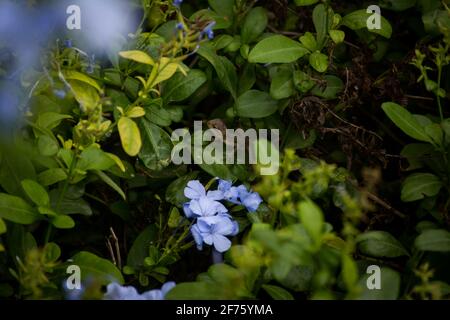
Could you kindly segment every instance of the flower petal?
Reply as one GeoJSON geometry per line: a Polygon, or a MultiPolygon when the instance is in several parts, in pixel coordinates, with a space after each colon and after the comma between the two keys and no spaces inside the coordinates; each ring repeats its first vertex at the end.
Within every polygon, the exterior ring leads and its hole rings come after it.
{"type": "Polygon", "coordinates": [[[188,182],[187,186],[184,190],[184,194],[188,199],[195,200],[200,198],[201,197],[206,195],[206,192],[204,186],[197,180],[192,180],[188,182]]]}
{"type": "Polygon", "coordinates": [[[228,250],[231,246],[231,241],[227,238],[221,235],[217,234],[213,236],[214,240],[214,247],[217,251],[222,253],[228,250]]]}

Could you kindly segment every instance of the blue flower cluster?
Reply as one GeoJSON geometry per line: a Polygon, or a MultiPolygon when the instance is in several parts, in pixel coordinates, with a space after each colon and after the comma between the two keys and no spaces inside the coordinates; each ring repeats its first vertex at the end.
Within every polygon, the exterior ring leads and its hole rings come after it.
{"type": "Polygon", "coordinates": [[[203,243],[214,246],[215,250],[222,253],[228,250],[231,246],[231,242],[226,236],[235,236],[239,231],[239,225],[228,213],[228,209],[219,201],[224,200],[237,205],[243,205],[250,212],[255,212],[258,208],[262,200],[258,193],[249,191],[243,184],[237,187],[232,186],[232,182],[219,179],[218,189],[213,191],[206,192],[205,187],[197,180],[189,181],[184,191],[184,195],[190,200],[183,205],[183,210],[187,218],[196,219],[196,223],[190,229],[199,250],[203,249],[203,243]]]}
{"type": "Polygon", "coordinates": [[[175,282],[168,282],[163,285],[161,289],[156,289],[152,290],[139,294],[136,289],[132,286],[122,286],[116,283],[110,283],[107,287],[107,291],[104,296],[104,300],[164,300],[167,293],[176,285],[175,282]]]}

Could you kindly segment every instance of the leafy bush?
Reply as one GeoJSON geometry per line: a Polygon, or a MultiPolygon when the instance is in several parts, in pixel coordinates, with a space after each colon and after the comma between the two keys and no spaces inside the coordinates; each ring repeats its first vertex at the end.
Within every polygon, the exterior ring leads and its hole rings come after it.
{"type": "MultiPolygon", "coordinates": [[[[257,1],[235,0],[169,1],[126,1],[141,19],[136,31],[110,42],[99,51],[86,41],[49,33],[46,46],[28,43],[28,50],[39,54],[38,60],[28,63],[25,44],[11,40],[0,22],[0,297],[10,299],[444,299],[450,296],[449,261],[450,120],[448,111],[450,24],[450,10],[445,1],[432,0],[376,1],[381,8],[380,29],[367,29],[367,21],[374,18],[365,1],[348,2],[309,0],[257,1]],[[222,134],[229,129],[279,129],[279,149],[272,136],[270,154],[279,156],[279,171],[273,175],[261,175],[265,162],[228,164],[201,162],[173,164],[173,152],[180,144],[172,138],[179,129],[191,128],[196,120],[222,134]],[[373,266],[380,268],[380,288],[371,288],[373,266]],[[80,287],[70,288],[78,271],[81,276],[80,287]]],[[[0,9],[17,14],[20,4],[10,3],[0,9]]]]}

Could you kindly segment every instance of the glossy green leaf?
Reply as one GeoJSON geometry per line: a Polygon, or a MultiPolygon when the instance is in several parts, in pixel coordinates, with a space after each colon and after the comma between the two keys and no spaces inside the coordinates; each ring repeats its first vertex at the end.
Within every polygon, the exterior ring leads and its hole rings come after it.
{"type": "Polygon", "coordinates": [[[269,116],[277,111],[278,105],[276,101],[271,98],[269,94],[263,91],[253,90],[249,90],[243,94],[237,99],[236,104],[237,115],[241,117],[252,118],[263,118],[269,116]]]}
{"type": "Polygon", "coordinates": [[[382,104],[382,108],[389,118],[405,133],[414,139],[427,142],[431,142],[429,136],[425,132],[423,128],[410,112],[396,103],[388,102],[382,104]]]}
{"type": "Polygon", "coordinates": [[[146,119],[140,119],[140,130],[142,134],[143,146],[139,153],[139,157],[147,168],[153,170],[161,170],[169,165],[171,160],[171,152],[173,147],[173,143],[168,133],[158,126],[150,122],[146,119]]]}
{"type": "Polygon", "coordinates": [[[328,68],[328,57],[325,55],[317,51],[315,52],[313,52],[309,57],[309,61],[311,66],[317,71],[322,73],[326,71],[328,68]]]}
{"type": "Polygon", "coordinates": [[[50,199],[48,194],[44,187],[43,187],[38,183],[32,180],[27,179],[22,181],[22,186],[24,190],[27,195],[36,205],[41,206],[48,206],[50,202],[50,199]]]}
{"type": "Polygon", "coordinates": [[[381,258],[392,258],[401,256],[408,255],[408,253],[402,244],[389,233],[384,231],[370,231],[362,234],[357,237],[356,241],[358,245],[358,249],[365,255],[381,258]]]}
{"type": "Polygon", "coordinates": [[[37,211],[30,205],[26,201],[19,197],[14,196],[4,193],[0,193],[0,218],[16,223],[21,224],[31,224],[42,218],[37,211]]]}
{"type": "Polygon", "coordinates": [[[199,88],[207,81],[206,75],[203,71],[194,69],[189,71],[185,77],[181,72],[176,74],[169,80],[165,83],[163,91],[163,96],[166,101],[182,101],[188,98],[199,88]]]}
{"type": "Polygon", "coordinates": [[[289,38],[281,35],[275,35],[266,38],[257,43],[255,47],[250,51],[248,59],[250,63],[290,63],[295,61],[307,54],[308,50],[301,45],[300,43],[289,38]]]}
{"type": "Polygon", "coordinates": [[[253,7],[247,15],[245,19],[241,28],[241,38],[242,42],[246,44],[255,41],[263,33],[267,26],[268,20],[266,9],[259,7],[253,7]]]}
{"type": "Polygon", "coordinates": [[[430,229],[424,231],[416,238],[415,242],[415,246],[420,250],[424,251],[445,252],[450,252],[450,234],[447,230],[441,229],[430,229]]]}
{"type": "Polygon", "coordinates": [[[402,185],[401,197],[402,201],[409,202],[418,200],[422,199],[426,196],[430,197],[434,196],[438,194],[443,185],[442,181],[436,176],[430,173],[417,173],[413,174],[406,178],[402,185]]]}
{"type": "Polygon", "coordinates": [[[83,251],[73,256],[71,263],[79,266],[81,270],[81,276],[83,280],[87,280],[91,278],[95,279],[101,283],[106,285],[114,281],[120,284],[124,283],[123,277],[121,273],[113,263],[108,260],[99,257],[89,252],[83,251]]]}
{"type": "Polygon", "coordinates": [[[361,10],[354,11],[345,16],[342,21],[342,24],[353,30],[365,29],[369,31],[380,35],[386,38],[390,38],[392,34],[392,28],[388,20],[382,16],[380,17],[381,21],[381,29],[367,29],[367,23],[368,19],[372,16],[372,13],[367,13],[365,8],[361,10]]]}

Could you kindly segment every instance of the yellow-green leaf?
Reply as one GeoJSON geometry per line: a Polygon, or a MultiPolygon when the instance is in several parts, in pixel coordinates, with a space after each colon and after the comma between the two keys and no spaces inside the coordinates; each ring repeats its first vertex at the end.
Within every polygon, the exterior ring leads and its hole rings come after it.
{"type": "Polygon", "coordinates": [[[155,64],[152,58],[146,53],[142,51],[136,50],[132,50],[128,51],[125,51],[119,52],[119,55],[124,58],[127,59],[137,62],[150,65],[154,65],[155,64]]]}
{"type": "Polygon", "coordinates": [[[131,119],[127,117],[121,117],[118,123],[118,128],[121,141],[123,148],[128,155],[132,156],[136,156],[139,152],[142,146],[142,142],[140,132],[138,127],[136,123],[131,119]]]}
{"type": "Polygon", "coordinates": [[[64,78],[67,80],[77,80],[85,83],[90,85],[96,89],[101,93],[103,93],[103,91],[99,84],[93,79],[86,75],[82,73],[76,71],[70,70],[66,70],[64,71],[63,72],[64,78]]]}
{"type": "Polygon", "coordinates": [[[119,157],[114,154],[110,153],[106,153],[116,164],[120,169],[123,172],[127,171],[122,161],[119,157]]]}
{"type": "Polygon", "coordinates": [[[68,80],[75,98],[78,102],[82,108],[83,112],[89,112],[93,110],[97,105],[100,101],[100,97],[96,90],[91,86],[86,84],[86,83],[79,80],[68,80]]]}
{"type": "Polygon", "coordinates": [[[154,86],[172,77],[178,69],[179,64],[174,62],[170,62],[169,58],[162,57],[161,60],[159,67],[158,74],[155,80],[152,85],[154,86]]]}
{"type": "Polygon", "coordinates": [[[130,118],[137,118],[141,117],[145,115],[145,110],[141,107],[133,107],[132,109],[127,112],[126,116],[130,118]]]}

